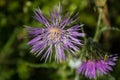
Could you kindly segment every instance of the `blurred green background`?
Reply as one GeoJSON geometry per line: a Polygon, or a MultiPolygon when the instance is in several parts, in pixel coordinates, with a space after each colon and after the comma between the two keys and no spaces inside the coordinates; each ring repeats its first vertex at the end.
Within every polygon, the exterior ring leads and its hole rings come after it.
{"type": "MultiPolygon", "coordinates": [[[[48,16],[49,15],[49,11],[52,10],[52,6],[53,7],[59,3],[59,0],[0,0],[0,80],[61,80],[60,75],[64,76],[64,74],[61,74],[60,69],[58,69],[50,64],[50,68],[49,66],[44,67],[44,65],[40,67],[33,64],[37,64],[44,63],[30,53],[30,47],[26,44],[29,39],[27,37],[27,33],[24,27],[24,25],[38,26],[43,27],[35,20],[34,20],[32,16],[34,15],[32,11],[39,7],[40,7],[44,14],[48,16]],[[31,63],[34,65],[30,66],[32,65],[27,63],[31,63]]],[[[80,17],[79,19],[79,23],[81,23],[85,24],[84,28],[87,35],[87,37],[93,37],[95,32],[96,25],[98,17],[98,13],[96,9],[95,8],[94,0],[64,0],[62,1],[63,5],[63,11],[67,10],[71,13],[76,10],[80,13],[78,17],[80,17]]],[[[109,20],[111,27],[120,28],[120,2],[119,0],[108,0],[107,2],[108,14],[107,16],[109,20]]],[[[111,30],[110,32],[110,36],[108,39],[109,41],[106,46],[106,43],[101,36],[100,43],[103,44],[112,54],[116,53],[120,54],[120,33],[119,31],[111,30]]],[[[112,72],[110,72],[111,74],[115,79],[116,80],[120,80],[120,58],[117,62],[117,64],[112,72]]],[[[69,80],[73,80],[72,75],[67,79],[69,80]]],[[[108,79],[105,79],[105,80],[109,80],[108,79]]],[[[110,80],[112,80],[113,79],[109,79],[110,80]]]]}

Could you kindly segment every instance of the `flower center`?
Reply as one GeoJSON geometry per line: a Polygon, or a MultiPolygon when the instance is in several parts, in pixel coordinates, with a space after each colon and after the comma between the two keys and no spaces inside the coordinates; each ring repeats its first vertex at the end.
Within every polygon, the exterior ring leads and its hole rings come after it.
{"type": "Polygon", "coordinates": [[[58,41],[60,39],[62,32],[59,28],[55,27],[53,29],[52,27],[49,31],[50,35],[49,33],[49,39],[56,41],[58,41]]]}

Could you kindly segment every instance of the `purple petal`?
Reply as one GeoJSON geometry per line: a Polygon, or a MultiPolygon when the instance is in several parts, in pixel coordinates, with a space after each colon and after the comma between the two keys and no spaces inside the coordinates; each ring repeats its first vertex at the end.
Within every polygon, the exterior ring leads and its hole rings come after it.
{"type": "Polygon", "coordinates": [[[61,61],[66,59],[63,48],[60,46],[60,44],[56,45],[55,44],[55,49],[56,53],[55,58],[56,56],[56,61],[62,62],[61,61]]]}
{"type": "Polygon", "coordinates": [[[34,18],[39,21],[39,22],[43,24],[47,27],[49,27],[50,26],[48,21],[42,13],[40,9],[39,8],[33,13],[35,13],[34,18]]]}

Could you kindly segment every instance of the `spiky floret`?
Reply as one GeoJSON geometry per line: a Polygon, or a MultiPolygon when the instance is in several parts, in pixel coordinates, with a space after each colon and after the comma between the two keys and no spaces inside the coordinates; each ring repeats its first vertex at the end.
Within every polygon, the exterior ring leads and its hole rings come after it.
{"type": "Polygon", "coordinates": [[[110,71],[112,71],[112,66],[116,65],[115,64],[115,60],[116,62],[118,57],[116,54],[114,55],[107,56],[106,60],[105,58],[97,60],[93,60],[92,58],[92,60],[88,59],[82,62],[82,64],[78,69],[78,73],[82,74],[91,79],[94,78],[95,80],[97,76],[98,77],[108,73],[110,71]]]}
{"type": "Polygon", "coordinates": [[[27,44],[32,46],[32,48],[31,52],[38,56],[41,55],[42,55],[42,58],[41,59],[45,58],[45,62],[48,58],[51,60],[51,57],[53,53],[53,49],[55,52],[55,59],[57,62],[61,62],[66,59],[65,51],[66,51],[72,54],[75,54],[76,51],[79,51],[79,47],[77,47],[83,45],[81,44],[81,40],[77,39],[80,37],[83,37],[84,35],[84,33],[82,33],[81,34],[80,29],[83,25],[75,25],[70,28],[66,29],[65,28],[66,26],[70,26],[72,23],[76,21],[76,19],[74,19],[70,16],[67,15],[63,16],[61,14],[61,6],[59,5],[56,9],[55,8],[51,14],[50,19],[47,19],[42,13],[40,9],[38,9],[33,13],[35,13],[34,18],[42,24],[44,25],[44,28],[37,28],[27,27],[27,29],[29,33],[32,37],[33,39],[28,42],[29,43],[27,44]]]}

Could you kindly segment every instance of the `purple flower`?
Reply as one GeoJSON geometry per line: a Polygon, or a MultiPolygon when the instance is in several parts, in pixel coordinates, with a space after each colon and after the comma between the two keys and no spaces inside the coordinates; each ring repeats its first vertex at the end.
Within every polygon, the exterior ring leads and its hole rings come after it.
{"type": "Polygon", "coordinates": [[[78,69],[78,73],[80,73],[84,75],[88,78],[93,79],[91,78],[96,78],[96,65],[95,67],[96,63],[97,62],[90,60],[83,62],[82,64],[78,69]]]}
{"type": "Polygon", "coordinates": [[[91,79],[94,78],[95,80],[97,76],[100,76],[106,74],[110,71],[112,71],[112,66],[116,65],[115,64],[116,59],[117,61],[117,56],[110,55],[107,59],[108,60],[103,60],[103,59],[95,61],[96,60],[90,60],[84,61],[80,67],[78,69],[78,73],[80,73],[91,79]]]}
{"type": "Polygon", "coordinates": [[[76,21],[76,19],[74,20],[70,15],[69,17],[67,13],[65,16],[62,16],[61,13],[61,9],[60,4],[57,8],[56,10],[55,8],[51,14],[50,19],[47,19],[42,13],[40,9],[38,9],[33,13],[35,13],[34,18],[42,24],[44,25],[44,28],[37,28],[27,27],[27,31],[28,30],[30,36],[32,36],[32,40],[30,40],[27,44],[32,46],[32,48],[31,52],[35,54],[37,56],[43,55],[41,59],[45,58],[45,62],[49,57],[49,60],[51,60],[52,55],[55,55],[55,59],[57,62],[61,62],[61,61],[66,59],[65,51],[69,52],[69,53],[73,54],[76,52],[74,51],[79,51],[79,48],[78,47],[82,45],[81,42],[82,41],[77,38],[85,36],[84,35],[84,33],[80,33],[80,28],[84,25],[75,25],[70,28],[66,29],[64,28],[67,26],[71,26],[69,25],[76,21]],[[56,54],[53,54],[54,53],[56,54]]]}
{"type": "Polygon", "coordinates": [[[114,62],[117,61],[118,56],[115,54],[116,55],[112,55],[108,56],[108,59],[106,60],[100,60],[96,63],[96,67],[98,71],[98,75],[102,75],[106,74],[110,71],[112,71],[112,65],[113,67],[116,63],[114,62]]]}

